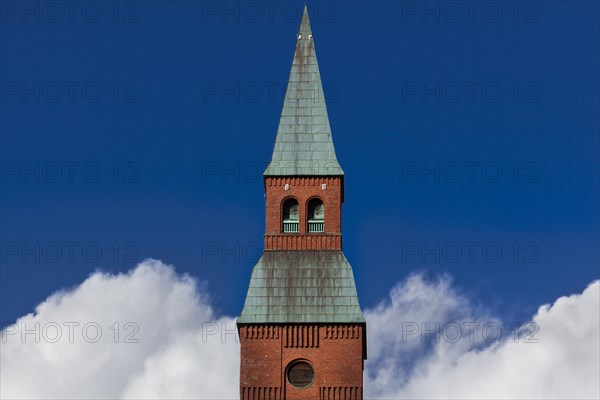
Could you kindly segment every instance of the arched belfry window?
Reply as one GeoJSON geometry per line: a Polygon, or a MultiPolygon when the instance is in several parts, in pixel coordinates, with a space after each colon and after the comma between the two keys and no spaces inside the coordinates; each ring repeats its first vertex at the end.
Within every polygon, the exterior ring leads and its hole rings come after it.
{"type": "Polygon", "coordinates": [[[283,225],[283,233],[293,233],[299,231],[299,207],[298,203],[295,199],[292,198],[285,200],[283,206],[283,219],[282,217],[283,225]]]}
{"type": "Polygon", "coordinates": [[[324,207],[323,203],[320,199],[316,198],[309,201],[308,207],[308,232],[324,232],[324,207]]]}

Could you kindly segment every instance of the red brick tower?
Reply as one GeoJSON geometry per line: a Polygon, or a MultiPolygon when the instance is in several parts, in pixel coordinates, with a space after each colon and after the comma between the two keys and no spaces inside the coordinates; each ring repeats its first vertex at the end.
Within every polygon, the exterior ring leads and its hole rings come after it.
{"type": "Polygon", "coordinates": [[[344,197],[343,172],[336,158],[308,15],[305,7],[272,159],[264,174],[266,209],[265,251],[253,270],[244,308],[237,321],[241,345],[240,396],[242,400],[361,400],[363,391],[363,368],[366,357],[366,325],[358,300],[352,269],[342,251],[341,224],[341,207],[344,197]]]}

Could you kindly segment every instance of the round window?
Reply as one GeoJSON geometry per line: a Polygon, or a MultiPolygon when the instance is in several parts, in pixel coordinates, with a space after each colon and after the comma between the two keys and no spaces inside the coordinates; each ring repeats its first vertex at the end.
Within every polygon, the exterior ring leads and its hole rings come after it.
{"type": "Polygon", "coordinates": [[[309,387],[312,383],[314,379],[314,371],[309,363],[302,361],[299,361],[292,363],[288,369],[287,376],[289,383],[293,386],[297,388],[302,389],[309,387]]]}

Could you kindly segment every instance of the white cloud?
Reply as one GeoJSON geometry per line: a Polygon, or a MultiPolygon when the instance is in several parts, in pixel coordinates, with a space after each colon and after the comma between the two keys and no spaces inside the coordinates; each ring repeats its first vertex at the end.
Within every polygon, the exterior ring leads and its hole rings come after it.
{"type": "Polygon", "coordinates": [[[143,371],[132,377],[121,396],[130,399],[200,398],[207,399],[234,399],[238,397],[239,346],[235,340],[235,320],[230,318],[223,318],[205,327],[204,331],[189,332],[182,335],[173,343],[145,360],[143,371]]]}
{"type": "Polygon", "coordinates": [[[35,313],[23,317],[3,332],[0,357],[1,398],[69,398],[73,399],[134,397],[143,398],[235,398],[237,394],[237,364],[239,360],[239,346],[231,336],[221,343],[221,323],[227,324],[227,329],[236,329],[232,318],[217,319],[209,304],[209,298],[191,277],[177,275],[172,268],[154,260],[146,260],[128,274],[117,276],[95,273],[74,290],[58,292],[38,306],[35,313]],[[87,323],[97,324],[103,332],[101,338],[95,344],[96,329],[90,324],[84,337],[84,328],[87,323]],[[39,344],[34,334],[21,335],[25,328],[34,331],[39,322],[39,344]],[[69,322],[77,322],[80,326],[73,326],[71,343],[69,337],[69,322]],[[49,342],[55,340],[57,324],[63,334],[56,343],[49,342]]]}
{"type": "MultiPolygon", "coordinates": [[[[127,274],[115,275],[95,273],[75,289],[56,293],[37,307],[35,313],[25,316],[3,331],[0,358],[0,398],[190,398],[233,399],[238,397],[239,343],[234,339],[235,323],[233,318],[214,315],[206,292],[190,277],[177,275],[171,267],[154,260],[147,260],[127,274]],[[97,343],[90,343],[97,330],[90,324],[85,337],[82,329],[86,323],[93,323],[103,331],[97,343]],[[33,332],[22,337],[23,328],[35,331],[38,322],[39,344],[33,332]],[[68,322],[77,322],[70,343],[68,322]],[[57,326],[61,328],[62,336],[53,344],[57,326]]],[[[485,340],[485,327],[490,327],[487,337],[493,336],[500,323],[454,289],[448,276],[429,281],[420,275],[413,275],[392,290],[387,301],[365,312],[368,322],[369,357],[365,372],[365,389],[367,398],[598,398],[600,369],[599,304],[600,282],[593,282],[582,294],[559,298],[553,305],[540,307],[533,320],[540,328],[535,335],[536,343],[523,343],[526,334],[515,343],[514,336],[504,327],[502,336],[491,343],[485,340]],[[434,334],[420,334],[423,329],[432,329],[440,323],[441,335],[438,343],[434,334]],[[458,327],[462,338],[454,342],[458,327]]]]}
{"type": "Polygon", "coordinates": [[[480,310],[474,308],[468,300],[453,290],[447,278],[441,278],[434,282],[426,282],[421,275],[414,275],[392,290],[388,301],[371,310],[367,310],[369,358],[366,368],[365,389],[368,398],[442,398],[473,399],[492,398],[501,399],[600,398],[600,281],[590,284],[582,294],[559,298],[554,304],[541,306],[525,331],[516,335],[480,310]],[[437,321],[440,325],[441,333],[439,342],[434,341],[436,335],[405,334],[409,331],[423,331],[421,323],[425,323],[425,329],[432,329],[437,321]],[[456,341],[458,328],[463,328],[460,340],[456,341]],[[498,335],[498,327],[502,328],[502,335],[498,335]],[[474,327],[471,336],[468,327],[474,327]],[[405,333],[403,343],[402,336],[403,328],[405,333]]]}

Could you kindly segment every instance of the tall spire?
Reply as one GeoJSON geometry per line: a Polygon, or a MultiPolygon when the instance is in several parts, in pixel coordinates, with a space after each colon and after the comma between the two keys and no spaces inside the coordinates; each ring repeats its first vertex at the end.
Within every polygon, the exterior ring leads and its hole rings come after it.
{"type": "Polygon", "coordinates": [[[273,153],[272,159],[263,176],[322,175],[344,175],[337,160],[333,143],[322,84],[306,4],[298,36],[294,57],[273,153]]]}

